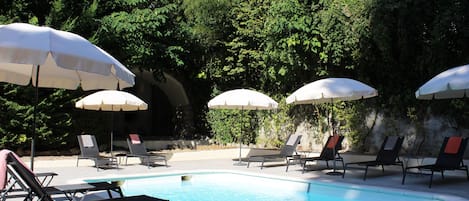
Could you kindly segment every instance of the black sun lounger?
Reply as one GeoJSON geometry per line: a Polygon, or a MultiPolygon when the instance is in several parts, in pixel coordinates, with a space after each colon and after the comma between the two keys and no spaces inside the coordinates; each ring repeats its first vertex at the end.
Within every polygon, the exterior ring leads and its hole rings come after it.
{"type": "MultiPolygon", "coordinates": [[[[2,170],[3,172],[4,183],[0,187],[1,188],[0,193],[0,200],[3,201],[7,200],[8,198],[21,197],[26,197],[28,189],[23,183],[19,181],[18,177],[15,174],[8,166],[5,158],[4,164],[1,165],[4,166],[2,170]]],[[[52,172],[43,172],[41,173],[34,173],[37,179],[42,186],[48,186],[54,177],[59,174],[52,172]]],[[[5,154],[7,155],[9,150],[3,149],[0,154],[5,154]]]]}
{"type": "Polygon", "coordinates": [[[127,153],[126,162],[127,165],[127,157],[139,157],[142,162],[142,164],[146,164],[149,168],[153,166],[156,161],[162,161],[167,168],[168,165],[166,156],[161,154],[156,154],[149,152],[148,151],[140,135],[136,134],[129,134],[129,138],[127,140],[128,145],[130,152],[128,155],[127,153]]]}
{"type": "Polygon", "coordinates": [[[338,151],[343,147],[341,145],[344,138],[344,136],[337,135],[337,137],[333,136],[329,136],[319,156],[315,157],[309,157],[303,158],[301,159],[301,163],[303,167],[303,174],[307,167],[307,162],[320,161],[325,161],[328,169],[329,165],[328,161],[340,161],[342,164],[342,168],[344,168],[344,163],[343,159],[338,151]]]}
{"type": "Polygon", "coordinates": [[[261,155],[254,155],[249,157],[248,160],[247,168],[249,168],[251,162],[261,162],[261,169],[263,169],[264,165],[265,162],[274,161],[285,160],[287,164],[286,171],[288,171],[288,169],[290,161],[289,159],[296,153],[296,150],[297,146],[300,142],[302,135],[298,134],[290,134],[281,150],[279,154],[261,155]]]}
{"type": "Polygon", "coordinates": [[[98,172],[100,168],[104,169],[111,168],[118,168],[118,165],[117,158],[113,157],[109,157],[103,156],[100,155],[99,150],[98,144],[94,135],[78,135],[77,138],[79,143],[80,149],[80,154],[77,158],[77,167],[80,159],[86,159],[93,160],[95,163],[95,167],[97,168],[98,172]]]}
{"type": "MultiPolygon", "coordinates": [[[[77,193],[81,193],[85,196],[87,192],[93,191],[106,190],[111,198],[106,200],[112,201],[117,200],[137,200],[141,197],[124,197],[120,188],[117,184],[104,182],[75,184],[55,186],[43,187],[33,174],[13,152],[9,152],[7,159],[9,166],[13,169],[15,173],[24,185],[27,186],[30,192],[25,200],[32,200],[33,197],[37,197],[41,201],[53,201],[51,195],[63,193],[69,200],[74,200],[77,193]],[[111,191],[116,191],[122,198],[112,198],[111,191]]],[[[144,196],[142,199],[159,201],[160,199],[144,196]]]]}
{"type": "Polygon", "coordinates": [[[399,158],[399,152],[403,143],[404,137],[392,136],[386,136],[385,140],[384,140],[378,153],[375,160],[370,161],[366,161],[347,163],[345,165],[343,178],[347,169],[365,169],[363,180],[366,180],[367,175],[369,167],[381,166],[383,173],[384,171],[384,166],[391,166],[389,165],[401,166],[402,171],[404,172],[404,167],[403,163],[399,158]]]}
{"type": "Polygon", "coordinates": [[[458,170],[465,171],[468,181],[469,179],[469,175],[468,166],[464,164],[463,159],[464,154],[467,144],[468,138],[456,137],[446,137],[443,142],[438,156],[434,164],[406,167],[403,175],[402,184],[406,183],[405,182],[406,174],[425,174],[422,172],[410,172],[407,170],[413,169],[417,169],[423,171],[430,171],[430,177],[429,188],[431,188],[433,180],[433,176],[434,172],[441,172],[442,178],[444,178],[444,171],[451,170],[458,170]]]}

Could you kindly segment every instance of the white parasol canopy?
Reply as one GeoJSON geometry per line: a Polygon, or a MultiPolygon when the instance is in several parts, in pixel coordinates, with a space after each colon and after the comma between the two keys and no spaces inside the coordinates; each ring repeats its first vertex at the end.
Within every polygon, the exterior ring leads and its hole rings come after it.
{"type": "Polygon", "coordinates": [[[460,98],[467,97],[469,90],[469,65],[464,65],[458,67],[452,68],[441,73],[437,75],[431,79],[419,88],[415,93],[417,99],[429,100],[434,99],[439,99],[460,98]]]}
{"type": "Polygon", "coordinates": [[[130,87],[134,85],[134,74],[118,61],[106,52],[82,37],[73,33],[57,30],[47,27],[41,27],[33,25],[21,23],[14,23],[12,24],[0,26],[0,81],[21,85],[28,85],[32,79],[32,85],[36,87],[36,74],[39,68],[38,86],[48,88],[76,89],[80,86],[83,90],[106,89],[113,89],[130,87]]]}
{"type": "Polygon", "coordinates": [[[236,89],[234,90],[227,91],[215,97],[208,102],[208,107],[215,109],[230,109],[253,110],[267,110],[274,109],[278,107],[278,103],[274,100],[268,96],[262,93],[256,91],[245,89],[236,89]]]}
{"type": "Polygon", "coordinates": [[[287,104],[311,104],[330,103],[336,101],[346,101],[355,100],[373,97],[378,95],[377,90],[361,82],[352,79],[346,78],[326,78],[308,84],[300,88],[290,95],[286,100],[287,104]]]}
{"type": "Polygon", "coordinates": [[[104,90],[102,91],[96,92],[87,96],[76,102],[75,107],[77,108],[89,110],[114,111],[128,111],[147,110],[148,106],[144,101],[132,94],[123,91],[109,90],[104,90]]]}
{"type": "MultiPolygon", "coordinates": [[[[38,103],[38,87],[70,89],[76,89],[80,86],[83,90],[106,89],[120,89],[133,86],[135,82],[134,79],[135,75],[113,57],[101,49],[79,35],[46,27],[42,27],[23,23],[14,23],[0,26],[0,82],[6,82],[21,85],[28,85],[32,79],[32,85],[36,87],[35,102],[38,103]]],[[[36,118],[36,105],[34,105],[33,129],[32,133],[31,150],[31,170],[34,167],[36,118]]]]}

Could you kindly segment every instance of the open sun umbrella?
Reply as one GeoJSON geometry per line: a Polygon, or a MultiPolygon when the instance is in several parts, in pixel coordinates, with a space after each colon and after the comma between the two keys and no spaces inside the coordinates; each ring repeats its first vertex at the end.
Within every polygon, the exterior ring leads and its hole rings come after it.
{"type": "MultiPolygon", "coordinates": [[[[346,78],[327,78],[325,79],[317,80],[302,87],[297,90],[289,96],[288,96],[286,100],[287,104],[313,104],[330,103],[332,104],[336,101],[348,101],[361,99],[373,97],[378,95],[377,90],[361,82],[352,79],[346,78]]],[[[341,173],[336,171],[336,164],[334,159],[334,171],[329,173],[332,175],[338,175],[341,173]]],[[[333,126],[331,130],[334,135],[333,126]]],[[[335,152],[335,146],[334,149],[335,152]]]]}
{"type": "Polygon", "coordinates": [[[469,90],[469,65],[464,65],[458,67],[452,68],[441,73],[437,75],[428,81],[418,89],[415,93],[417,99],[430,100],[435,99],[439,99],[460,98],[467,97],[469,90]]]}
{"type": "Polygon", "coordinates": [[[352,79],[346,78],[326,78],[308,84],[300,88],[290,95],[286,100],[287,104],[310,104],[331,103],[335,101],[346,101],[355,100],[373,97],[378,95],[377,90],[361,82],[352,79]]]}
{"type": "MultiPolygon", "coordinates": [[[[262,93],[256,91],[245,89],[236,89],[234,90],[227,91],[215,97],[208,102],[208,107],[214,109],[228,109],[251,110],[269,110],[278,108],[278,103],[268,96],[262,93]]],[[[237,165],[244,165],[241,161],[241,157],[242,143],[241,136],[239,139],[239,160],[237,165]]]]}
{"type": "MultiPolygon", "coordinates": [[[[0,82],[6,82],[21,85],[29,85],[30,81],[33,86],[36,87],[35,102],[38,103],[38,87],[70,89],[73,90],[80,87],[84,90],[105,89],[113,89],[130,87],[134,85],[134,79],[135,75],[110,55],[81,36],[71,33],[50,28],[21,23],[14,23],[0,26],[0,82]]],[[[31,167],[33,170],[35,152],[36,104],[34,110],[31,149],[31,167]]]]}
{"type": "MultiPolygon", "coordinates": [[[[109,90],[102,90],[89,95],[76,102],[75,107],[80,109],[102,111],[113,111],[111,112],[120,111],[130,111],[147,110],[148,106],[144,101],[132,94],[123,91],[109,90]]],[[[110,141],[110,148],[111,156],[113,153],[113,128],[111,128],[110,141]]],[[[112,118],[111,122],[114,120],[112,118]]]]}

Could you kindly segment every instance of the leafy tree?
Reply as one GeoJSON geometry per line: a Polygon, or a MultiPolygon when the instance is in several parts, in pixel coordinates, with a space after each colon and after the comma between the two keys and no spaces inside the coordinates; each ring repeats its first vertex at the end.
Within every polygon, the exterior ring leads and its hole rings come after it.
{"type": "Polygon", "coordinates": [[[279,148],[285,144],[285,140],[287,140],[289,135],[295,133],[295,127],[293,119],[289,114],[290,108],[293,106],[285,104],[287,103],[283,100],[287,98],[283,98],[279,103],[278,109],[271,111],[266,111],[258,112],[259,120],[259,126],[262,132],[257,135],[256,143],[261,144],[267,147],[275,147],[279,148]]]}
{"type": "MultiPolygon", "coordinates": [[[[34,112],[33,108],[35,104],[34,96],[35,90],[33,87],[16,86],[11,84],[2,84],[1,89],[3,96],[0,97],[0,107],[4,115],[0,118],[0,122],[4,122],[0,128],[2,135],[0,142],[0,146],[7,147],[11,149],[26,149],[29,145],[31,135],[34,112]]],[[[49,150],[51,147],[60,148],[64,146],[70,133],[71,120],[70,113],[72,105],[71,100],[71,94],[64,90],[56,90],[40,89],[39,98],[37,105],[36,120],[37,150],[49,150]]]]}
{"type": "MultiPolygon", "coordinates": [[[[366,76],[370,83],[377,87],[380,92],[380,101],[383,105],[384,111],[404,117],[410,108],[415,108],[417,115],[424,115],[429,107],[429,102],[415,100],[414,91],[427,80],[446,69],[468,63],[468,48],[460,45],[469,39],[467,35],[469,30],[465,28],[467,11],[469,7],[469,3],[464,1],[452,1],[448,2],[432,1],[372,1],[369,7],[369,32],[363,34],[360,45],[361,49],[358,61],[360,63],[359,74],[366,76]]],[[[443,104],[445,113],[456,110],[449,102],[442,101],[434,104],[432,108],[438,110],[443,104]]]]}
{"type": "Polygon", "coordinates": [[[212,110],[208,111],[207,117],[207,121],[211,126],[212,131],[214,134],[213,138],[215,139],[217,143],[226,145],[226,144],[239,142],[241,140],[242,143],[247,144],[255,142],[257,123],[256,125],[257,119],[254,111],[238,110],[212,110]]]}
{"type": "Polygon", "coordinates": [[[296,0],[291,0],[283,1],[273,0],[265,12],[265,26],[262,32],[264,36],[261,43],[262,51],[262,57],[265,58],[265,69],[263,72],[262,86],[266,89],[276,91],[280,94],[290,93],[305,83],[313,81],[319,76],[324,74],[324,58],[320,33],[314,23],[314,17],[313,12],[308,5],[296,0]]]}
{"type": "Polygon", "coordinates": [[[105,16],[101,19],[101,26],[98,32],[100,44],[109,49],[112,54],[119,58],[131,68],[139,68],[155,72],[155,77],[160,78],[164,69],[171,69],[184,68],[185,64],[182,55],[186,53],[178,37],[182,34],[178,28],[177,21],[177,16],[178,6],[177,2],[163,1],[116,1],[113,7],[119,8],[109,15],[105,16]]]}
{"type": "MultiPolygon", "coordinates": [[[[223,47],[223,41],[227,39],[234,29],[231,23],[231,13],[230,11],[237,1],[223,0],[216,1],[206,0],[185,0],[182,5],[184,16],[187,20],[186,21],[189,30],[192,36],[196,40],[208,50],[214,50],[211,48],[223,47]]],[[[213,54],[214,52],[209,52],[213,54]]]]}

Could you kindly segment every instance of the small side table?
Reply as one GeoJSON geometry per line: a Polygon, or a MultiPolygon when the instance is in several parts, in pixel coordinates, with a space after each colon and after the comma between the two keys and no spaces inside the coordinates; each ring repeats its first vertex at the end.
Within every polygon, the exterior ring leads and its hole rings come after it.
{"type": "Polygon", "coordinates": [[[301,154],[297,154],[299,153],[292,155],[291,157],[287,158],[287,162],[286,173],[288,170],[290,165],[294,165],[298,164],[302,165],[302,160],[305,156],[301,154]]]}
{"type": "Polygon", "coordinates": [[[405,165],[405,167],[414,166],[421,166],[423,164],[425,157],[421,156],[406,156],[403,161],[405,165]],[[411,161],[415,161],[415,163],[411,163],[411,161]]]}
{"type": "Polygon", "coordinates": [[[120,154],[116,154],[115,157],[117,158],[118,162],[118,163],[120,166],[125,159],[126,159],[127,155],[126,153],[118,153],[120,154]]]}

